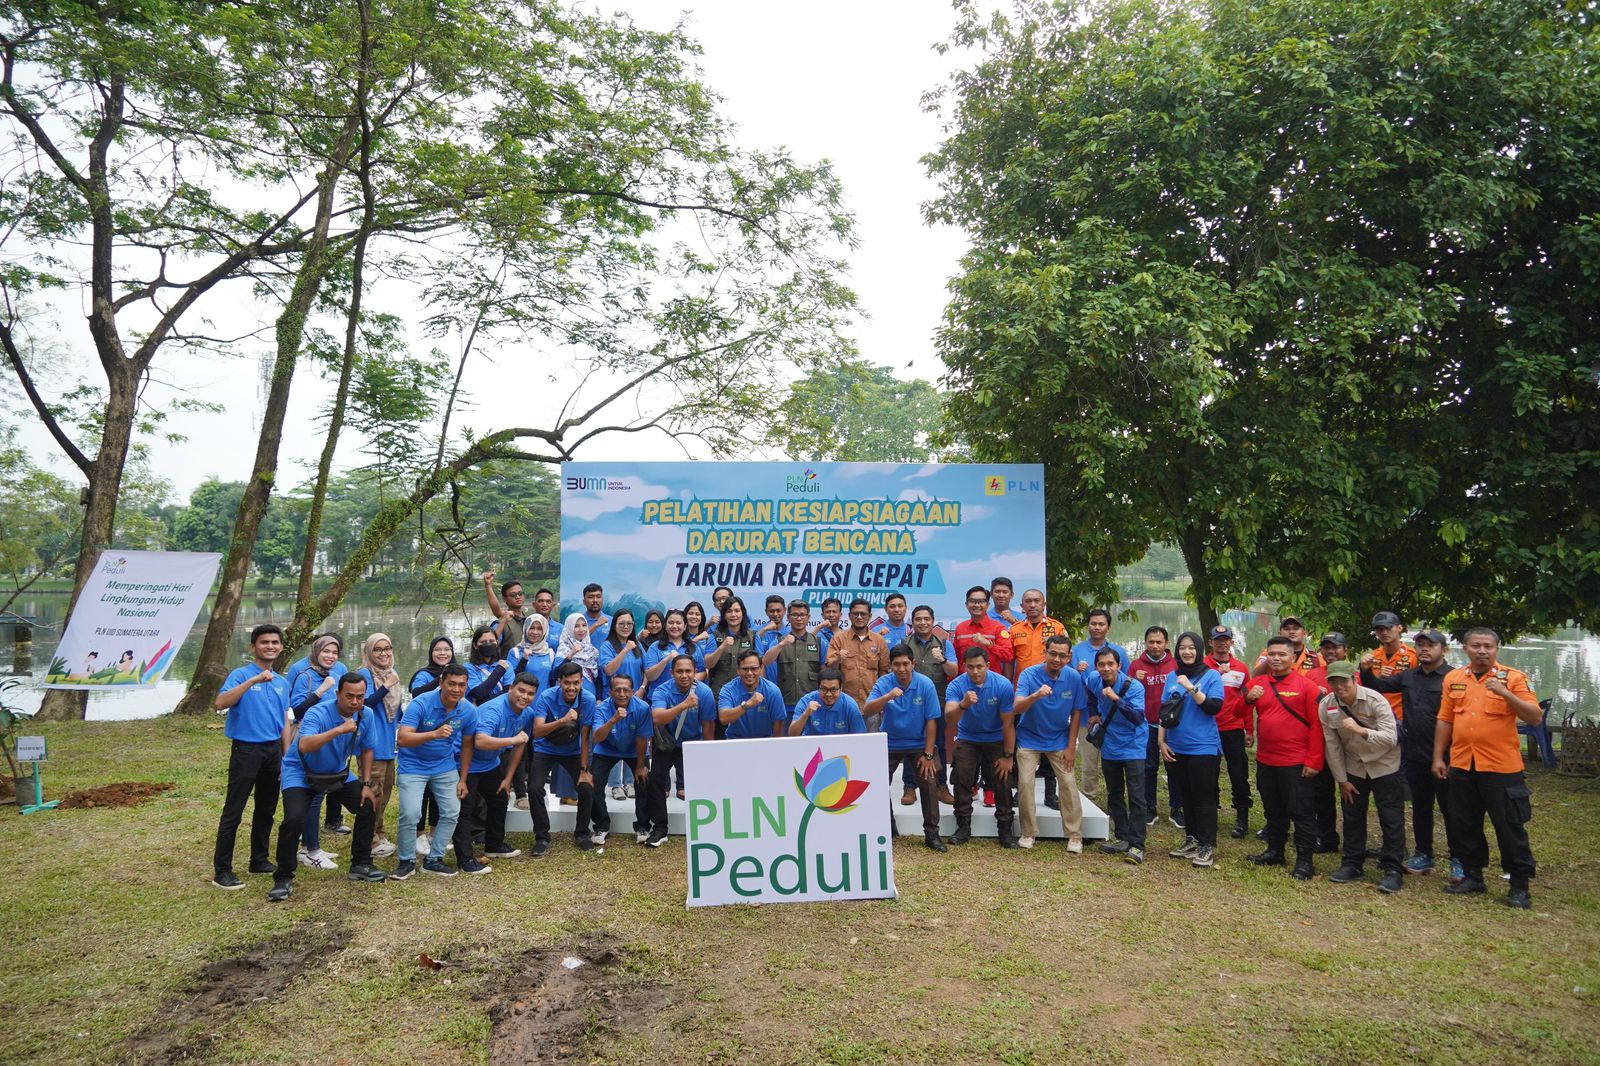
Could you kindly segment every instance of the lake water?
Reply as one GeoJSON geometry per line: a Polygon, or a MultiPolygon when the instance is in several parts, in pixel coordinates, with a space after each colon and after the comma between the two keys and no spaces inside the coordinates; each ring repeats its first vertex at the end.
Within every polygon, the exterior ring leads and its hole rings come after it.
{"type": "MultiPolygon", "coordinates": [[[[1600,637],[1580,630],[1560,630],[1545,637],[1526,637],[1502,651],[1503,662],[1525,671],[1539,696],[1555,698],[1551,721],[1570,714],[1583,718],[1600,717],[1600,637]]],[[[448,635],[462,648],[473,625],[487,619],[481,601],[475,601],[470,619],[459,611],[388,606],[380,603],[347,602],[323,627],[345,637],[346,664],[356,665],[361,639],[375,631],[387,632],[397,648],[397,668],[404,678],[421,665],[430,641],[439,634],[448,635]]],[[[20,598],[10,610],[43,624],[35,630],[29,661],[16,663],[10,630],[0,627],[0,675],[26,676],[29,682],[7,700],[29,712],[37,708],[43,693],[39,686],[60,634],[59,622],[68,600],[63,594],[20,598]]],[[[206,620],[203,612],[165,679],[152,689],[99,692],[90,695],[88,718],[95,720],[146,718],[169,713],[181,697],[197,660],[206,620]]],[[[1147,625],[1160,624],[1173,634],[1199,628],[1198,611],[1183,603],[1139,602],[1117,605],[1112,637],[1132,650],[1142,646],[1142,632],[1147,625]]],[[[233,663],[246,661],[248,628],[263,621],[286,622],[293,606],[283,599],[259,598],[244,601],[234,639],[233,663]]],[[[1276,617],[1262,612],[1229,612],[1223,620],[1235,630],[1249,656],[1257,654],[1276,627],[1276,617]]],[[[1451,662],[1466,661],[1459,649],[1452,649],[1451,662]]]]}

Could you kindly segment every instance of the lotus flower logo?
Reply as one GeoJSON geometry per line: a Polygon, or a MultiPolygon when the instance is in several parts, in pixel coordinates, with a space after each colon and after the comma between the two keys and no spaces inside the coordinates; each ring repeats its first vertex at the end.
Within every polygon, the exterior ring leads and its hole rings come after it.
{"type": "Polygon", "coordinates": [[[855,809],[856,802],[870,785],[868,781],[850,779],[849,760],[847,756],[837,756],[824,760],[819,747],[803,773],[795,770],[795,782],[797,789],[811,807],[834,815],[855,809]]]}

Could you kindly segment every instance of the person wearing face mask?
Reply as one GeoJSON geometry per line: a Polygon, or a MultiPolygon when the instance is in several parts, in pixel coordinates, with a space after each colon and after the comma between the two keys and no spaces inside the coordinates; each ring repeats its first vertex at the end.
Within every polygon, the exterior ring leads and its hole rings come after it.
{"type": "Polygon", "coordinates": [[[361,652],[362,664],[356,672],[367,680],[367,705],[372,712],[373,734],[371,738],[373,753],[372,773],[369,778],[373,795],[374,816],[371,857],[380,858],[393,854],[396,846],[384,836],[384,823],[387,806],[394,789],[397,753],[396,737],[399,719],[403,708],[405,691],[394,665],[395,654],[392,640],[385,633],[373,633],[364,641],[361,652]]]}
{"type": "Polygon", "coordinates": [[[1221,744],[1216,718],[1223,704],[1224,688],[1220,674],[1206,665],[1203,641],[1197,632],[1181,633],[1175,645],[1176,668],[1163,693],[1163,699],[1181,699],[1181,709],[1176,727],[1160,727],[1158,741],[1163,761],[1173,768],[1173,776],[1181,782],[1188,833],[1182,845],[1169,853],[1173,858],[1189,859],[1194,867],[1211,868],[1215,861],[1221,744]]]}
{"type": "MultiPolygon", "coordinates": [[[[296,672],[295,680],[291,682],[291,709],[298,723],[314,705],[333,701],[335,685],[349,670],[340,660],[343,644],[335,634],[327,633],[315,638],[305,659],[290,668],[296,672]]],[[[306,812],[307,824],[304,828],[297,858],[301,865],[318,869],[336,869],[337,861],[334,855],[320,848],[320,826],[332,833],[350,833],[349,828],[343,825],[341,812],[336,805],[327,805],[325,822],[323,793],[314,793],[310,798],[306,812]]]]}
{"type": "Polygon", "coordinates": [[[509,675],[510,665],[500,654],[500,640],[491,626],[479,626],[472,632],[471,643],[472,652],[467,665],[469,681],[466,699],[475,705],[487,702],[504,691],[505,685],[502,681],[509,675]]]}

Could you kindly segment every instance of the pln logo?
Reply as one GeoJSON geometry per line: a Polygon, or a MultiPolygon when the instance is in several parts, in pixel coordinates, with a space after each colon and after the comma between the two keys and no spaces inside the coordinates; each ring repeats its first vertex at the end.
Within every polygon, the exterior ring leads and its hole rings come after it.
{"type": "Polygon", "coordinates": [[[984,481],[984,491],[986,496],[1004,496],[1011,492],[1037,492],[1042,491],[1042,485],[1039,479],[1022,480],[1018,479],[1009,479],[999,475],[986,475],[984,481]]]}
{"type": "Polygon", "coordinates": [[[113,575],[120,575],[125,573],[127,568],[127,561],[126,557],[108,558],[102,561],[100,569],[102,573],[113,575]]]}
{"type": "Polygon", "coordinates": [[[785,491],[790,494],[798,494],[819,493],[821,488],[818,476],[814,469],[807,467],[802,474],[792,474],[787,476],[785,491]]]}

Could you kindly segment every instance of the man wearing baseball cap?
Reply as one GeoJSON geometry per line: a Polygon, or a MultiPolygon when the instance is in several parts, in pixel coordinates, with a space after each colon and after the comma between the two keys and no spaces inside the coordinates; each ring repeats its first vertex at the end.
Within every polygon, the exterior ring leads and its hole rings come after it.
{"type": "MultiPolygon", "coordinates": [[[[1378,677],[1392,677],[1418,665],[1419,659],[1416,649],[1405,644],[1403,624],[1399,615],[1392,611],[1380,611],[1373,616],[1371,622],[1373,636],[1377,639],[1379,646],[1362,658],[1362,669],[1378,677]]],[[[1397,719],[1403,720],[1405,705],[1401,692],[1386,692],[1386,696],[1397,719]]]]}
{"type": "MultiPolygon", "coordinates": [[[[1326,665],[1318,654],[1306,647],[1307,630],[1302,620],[1296,616],[1290,615],[1281,619],[1278,634],[1290,640],[1294,655],[1291,662],[1291,672],[1305,675],[1326,665]]],[[[1252,676],[1261,676],[1268,672],[1267,658],[1265,652],[1257,659],[1252,676]]]]}
{"type": "Polygon", "coordinates": [[[1433,777],[1432,764],[1436,722],[1445,677],[1451,668],[1446,660],[1447,638],[1439,629],[1425,629],[1415,635],[1416,666],[1386,676],[1377,672],[1378,653],[1369,653],[1360,660],[1360,684],[1403,703],[1402,772],[1411,792],[1414,852],[1404,865],[1407,871],[1416,874],[1430,873],[1436,864],[1433,843],[1435,804],[1443,818],[1446,845],[1451,865],[1451,883],[1458,883],[1463,879],[1449,811],[1449,779],[1433,777]]]}
{"type": "Polygon", "coordinates": [[[1328,694],[1319,702],[1318,713],[1323,732],[1326,762],[1343,800],[1344,848],[1342,865],[1328,878],[1338,884],[1361,879],[1366,854],[1368,797],[1375,799],[1382,836],[1380,860],[1384,873],[1378,890],[1391,894],[1402,888],[1402,863],[1404,859],[1404,789],[1397,723],[1383,695],[1358,685],[1355,664],[1340,659],[1327,665],[1328,694]]]}
{"type": "Polygon", "coordinates": [[[1224,688],[1224,698],[1216,722],[1230,782],[1231,801],[1235,812],[1235,822],[1230,835],[1236,840],[1248,834],[1248,812],[1252,804],[1249,782],[1249,761],[1247,750],[1253,746],[1252,712],[1243,695],[1243,686],[1249,675],[1249,667],[1231,654],[1234,634],[1227,625],[1216,625],[1208,631],[1209,653],[1205,660],[1206,665],[1220,674],[1224,688]]]}

